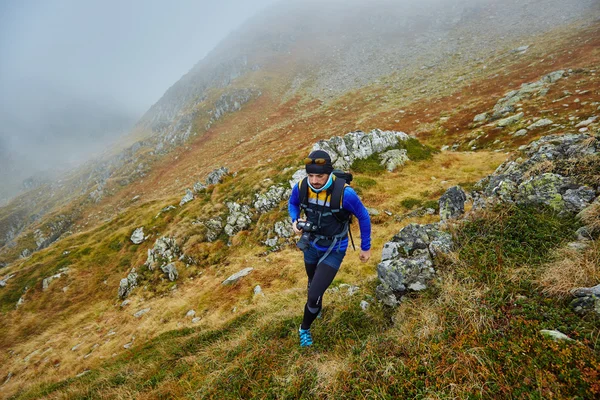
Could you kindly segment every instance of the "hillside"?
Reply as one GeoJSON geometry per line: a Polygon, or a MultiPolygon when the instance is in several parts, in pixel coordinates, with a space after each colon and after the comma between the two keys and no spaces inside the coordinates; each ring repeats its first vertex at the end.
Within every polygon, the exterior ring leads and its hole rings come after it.
{"type": "MultiPolygon", "coordinates": [[[[504,9],[484,0],[421,20],[415,17],[430,9],[396,9],[386,2],[339,16],[337,2],[317,16],[263,23],[290,10],[275,8],[239,29],[170,89],[137,126],[131,146],[22,197],[0,210],[2,234],[0,305],[0,393],[7,398],[152,398],[192,396],[203,398],[389,398],[402,397],[463,398],[592,398],[599,395],[599,314],[574,308],[572,289],[597,285],[600,278],[600,250],[597,239],[600,162],[598,156],[600,14],[597,2],[578,2],[566,11],[552,1],[509,2],[504,9]],[[306,291],[304,267],[287,228],[286,190],[302,159],[317,142],[336,136],[362,137],[360,131],[378,135],[405,132],[412,138],[390,146],[405,151],[410,161],[389,172],[379,163],[380,151],[350,164],[356,190],[373,214],[373,259],[364,265],[350,251],[325,301],[324,317],[314,325],[315,347],[306,351],[298,348],[296,332],[306,291]],[[467,214],[445,225],[454,242],[452,252],[436,261],[436,276],[423,292],[391,293],[401,303],[387,306],[378,289],[383,248],[407,226],[439,222],[439,197],[458,184],[468,193],[467,214]],[[533,188],[542,200],[520,201],[529,186],[514,192],[524,181],[560,174],[559,193],[533,188]],[[553,341],[540,334],[541,329],[559,330],[574,341],[553,341]],[[557,207],[557,195],[586,209],[584,214],[557,207]],[[568,247],[586,225],[591,239],[578,248],[568,247]],[[252,272],[229,286],[222,283],[227,277],[249,267],[252,272]],[[395,47],[390,44],[407,29],[415,35],[395,47]],[[140,226],[144,230],[138,245],[130,238],[140,226]],[[379,29],[364,29],[351,37],[348,25],[379,29]],[[555,156],[529,162],[544,151],[555,156]],[[560,147],[569,135],[585,135],[560,147]]],[[[587,306],[597,304],[594,295],[584,295],[587,306]]]]}

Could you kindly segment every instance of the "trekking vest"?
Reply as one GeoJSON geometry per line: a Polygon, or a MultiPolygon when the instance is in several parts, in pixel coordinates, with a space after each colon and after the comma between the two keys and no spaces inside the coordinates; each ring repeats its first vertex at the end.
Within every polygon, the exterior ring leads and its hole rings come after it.
{"type": "Polygon", "coordinates": [[[335,169],[332,173],[334,174],[332,185],[323,192],[318,193],[317,199],[319,203],[323,201],[323,205],[311,202],[307,178],[304,178],[299,184],[300,207],[304,212],[308,221],[317,226],[317,231],[311,235],[314,237],[314,243],[324,247],[330,247],[329,252],[334,245],[345,238],[348,233],[352,215],[350,212],[342,208],[344,192],[345,187],[352,179],[352,175],[335,169]]]}

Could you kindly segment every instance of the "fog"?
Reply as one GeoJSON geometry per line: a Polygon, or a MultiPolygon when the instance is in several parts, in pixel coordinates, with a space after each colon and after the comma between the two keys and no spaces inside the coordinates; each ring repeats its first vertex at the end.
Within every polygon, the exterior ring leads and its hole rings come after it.
{"type": "Polygon", "coordinates": [[[186,0],[167,1],[151,0],[105,0],[99,1],[55,0],[5,0],[0,3],[0,202],[14,195],[23,188],[22,181],[30,177],[41,178],[51,176],[60,170],[74,166],[102,150],[119,136],[127,132],[149,107],[158,100],[165,91],[213,48],[232,30],[275,0],[223,0],[219,2],[186,0]]]}

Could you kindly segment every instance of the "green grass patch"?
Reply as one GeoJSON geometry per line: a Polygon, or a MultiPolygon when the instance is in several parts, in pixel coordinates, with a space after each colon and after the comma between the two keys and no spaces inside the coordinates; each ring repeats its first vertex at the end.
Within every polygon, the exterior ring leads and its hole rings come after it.
{"type": "Polygon", "coordinates": [[[438,152],[437,150],[432,147],[420,143],[416,138],[410,138],[405,141],[401,141],[394,147],[397,149],[406,149],[408,158],[412,161],[419,161],[428,160],[432,158],[434,154],[438,152]]]}
{"type": "Polygon", "coordinates": [[[351,164],[350,169],[353,174],[377,175],[385,172],[385,167],[381,164],[381,160],[378,154],[373,154],[367,158],[361,159],[357,159],[351,164]]]}
{"type": "Polygon", "coordinates": [[[405,208],[410,210],[411,209],[422,205],[422,200],[414,198],[406,198],[399,202],[405,208]]]}

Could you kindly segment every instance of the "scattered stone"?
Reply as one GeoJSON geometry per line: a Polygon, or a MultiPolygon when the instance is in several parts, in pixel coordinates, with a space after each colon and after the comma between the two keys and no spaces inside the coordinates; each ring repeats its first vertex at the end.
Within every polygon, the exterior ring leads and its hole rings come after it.
{"type": "Polygon", "coordinates": [[[248,267],[232,275],[222,282],[223,285],[229,285],[235,283],[241,279],[243,277],[247,276],[253,269],[252,267],[248,267]]]}
{"type": "Polygon", "coordinates": [[[572,341],[574,340],[557,330],[541,330],[540,333],[544,336],[551,338],[555,340],[560,340],[572,341]]]}
{"type": "Polygon", "coordinates": [[[131,241],[135,244],[139,244],[143,242],[145,238],[144,239],[144,234],[143,227],[142,227],[135,229],[133,233],[130,238],[131,241]]]}
{"type": "Polygon", "coordinates": [[[208,187],[200,182],[195,182],[193,186],[193,191],[196,193],[198,193],[206,189],[208,187]]]}
{"type": "Polygon", "coordinates": [[[520,129],[513,133],[514,138],[515,137],[519,137],[527,135],[528,131],[527,129],[520,129]]]}
{"type": "Polygon", "coordinates": [[[47,290],[51,282],[56,279],[60,278],[65,275],[69,272],[69,267],[65,267],[58,270],[60,271],[56,274],[51,276],[44,279],[43,278],[42,287],[43,290],[47,290]]]}
{"type": "Polygon", "coordinates": [[[575,127],[578,128],[586,127],[595,122],[597,118],[596,115],[578,123],[575,127]]]}
{"type": "Polygon", "coordinates": [[[82,343],[80,343],[78,344],[73,347],[72,347],[71,351],[75,351],[82,345],[84,344],[82,343]]]}
{"type": "Polygon", "coordinates": [[[199,322],[200,322],[201,318],[200,317],[197,317],[193,318],[191,322],[195,324],[199,322]]]}
{"type": "Polygon", "coordinates": [[[264,296],[264,294],[260,285],[256,285],[258,286],[255,286],[254,291],[253,289],[254,296],[264,296]]]}
{"type": "Polygon", "coordinates": [[[553,122],[552,120],[543,118],[535,122],[527,127],[528,130],[531,130],[547,126],[553,124],[553,122]]]}
{"type": "Polygon", "coordinates": [[[524,114],[525,113],[521,112],[517,114],[512,116],[501,119],[496,123],[496,126],[501,127],[506,127],[515,123],[519,121],[524,117],[524,114]]]}
{"type": "Polygon", "coordinates": [[[179,248],[176,243],[175,238],[171,237],[162,237],[157,239],[152,249],[148,249],[148,256],[147,260],[145,264],[150,270],[154,270],[158,263],[163,264],[178,259],[182,254],[179,248]]]}
{"type": "Polygon", "coordinates": [[[209,185],[214,185],[220,183],[223,179],[229,172],[227,168],[223,167],[222,167],[212,171],[208,176],[206,180],[206,184],[209,185]]]}
{"type": "Polygon", "coordinates": [[[191,309],[193,310],[189,310],[186,314],[186,317],[191,318],[189,317],[194,317],[196,314],[195,310],[191,309]]]}
{"type": "Polygon", "coordinates": [[[193,200],[194,198],[194,194],[190,189],[186,189],[186,193],[184,197],[181,200],[179,204],[179,206],[181,206],[193,200]]]}
{"type": "Polygon", "coordinates": [[[13,377],[13,373],[11,372],[9,372],[3,384],[4,385],[8,383],[11,379],[13,377]]]}
{"type": "Polygon", "coordinates": [[[120,307],[123,307],[121,308],[125,307],[130,304],[130,301],[131,300],[127,299],[125,300],[121,303],[120,307]]]}
{"type": "Polygon", "coordinates": [[[360,302],[360,306],[363,311],[366,311],[369,307],[369,303],[367,301],[363,300],[360,302]]]}
{"type": "Polygon", "coordinates": [[[77,378],[81,377],[89,373],[91,371],[89,370],[84,370],[84,371],[76,375],[76,379],[77,378]]]}
{"type": "Polygon", "coordinates": [[[296,171],[289,182],[292,189],[297,184],[303,179],[307,176],[306,171],[304,168],[296,171]]]}
{"type": "Polygon", "coordinates": [[[9,274],[3,277],[1,281],[0,279],[0,287],[5,287],[7,285],[7,281],[14,277],[15,276],[14,272],[13,274],[9,274]]]}
{"type": "Polygon", "coordinates": [[[223,221],[219,218],[214,218],[206,221],[202,224],[206,227],[206,239],[208,242],[212,242],[216,241],[223,231],[223,221]]]}
{"type": "Polygon", "coordinates": [[[133,342],[128,342],[130,343],[125,343],[127,344],[123,345],[123,348],[128,349],[129,349],[133,346],[133,342]]]}
{"type": "Polygon", "coordinates": [[[380,214],[380,212],[376,209],[367,207],[366,209],[367,209],[369,215],[376,216],[380,214]]]}
{"type": "Polygon", "coordinates": [[[133,315],[135,318],[139,318],[150,311],[152,309],[150,308],[146,308],[141,310],[140,310],[133,314],[133,315]]]}
{"type": "Polygon", "coordinates": [[[485,122],[487,121],[489,116],[488,113],[484,112],[479,114],[474,117],[473,122],[477,123],[480,122],[485,122]]]}

